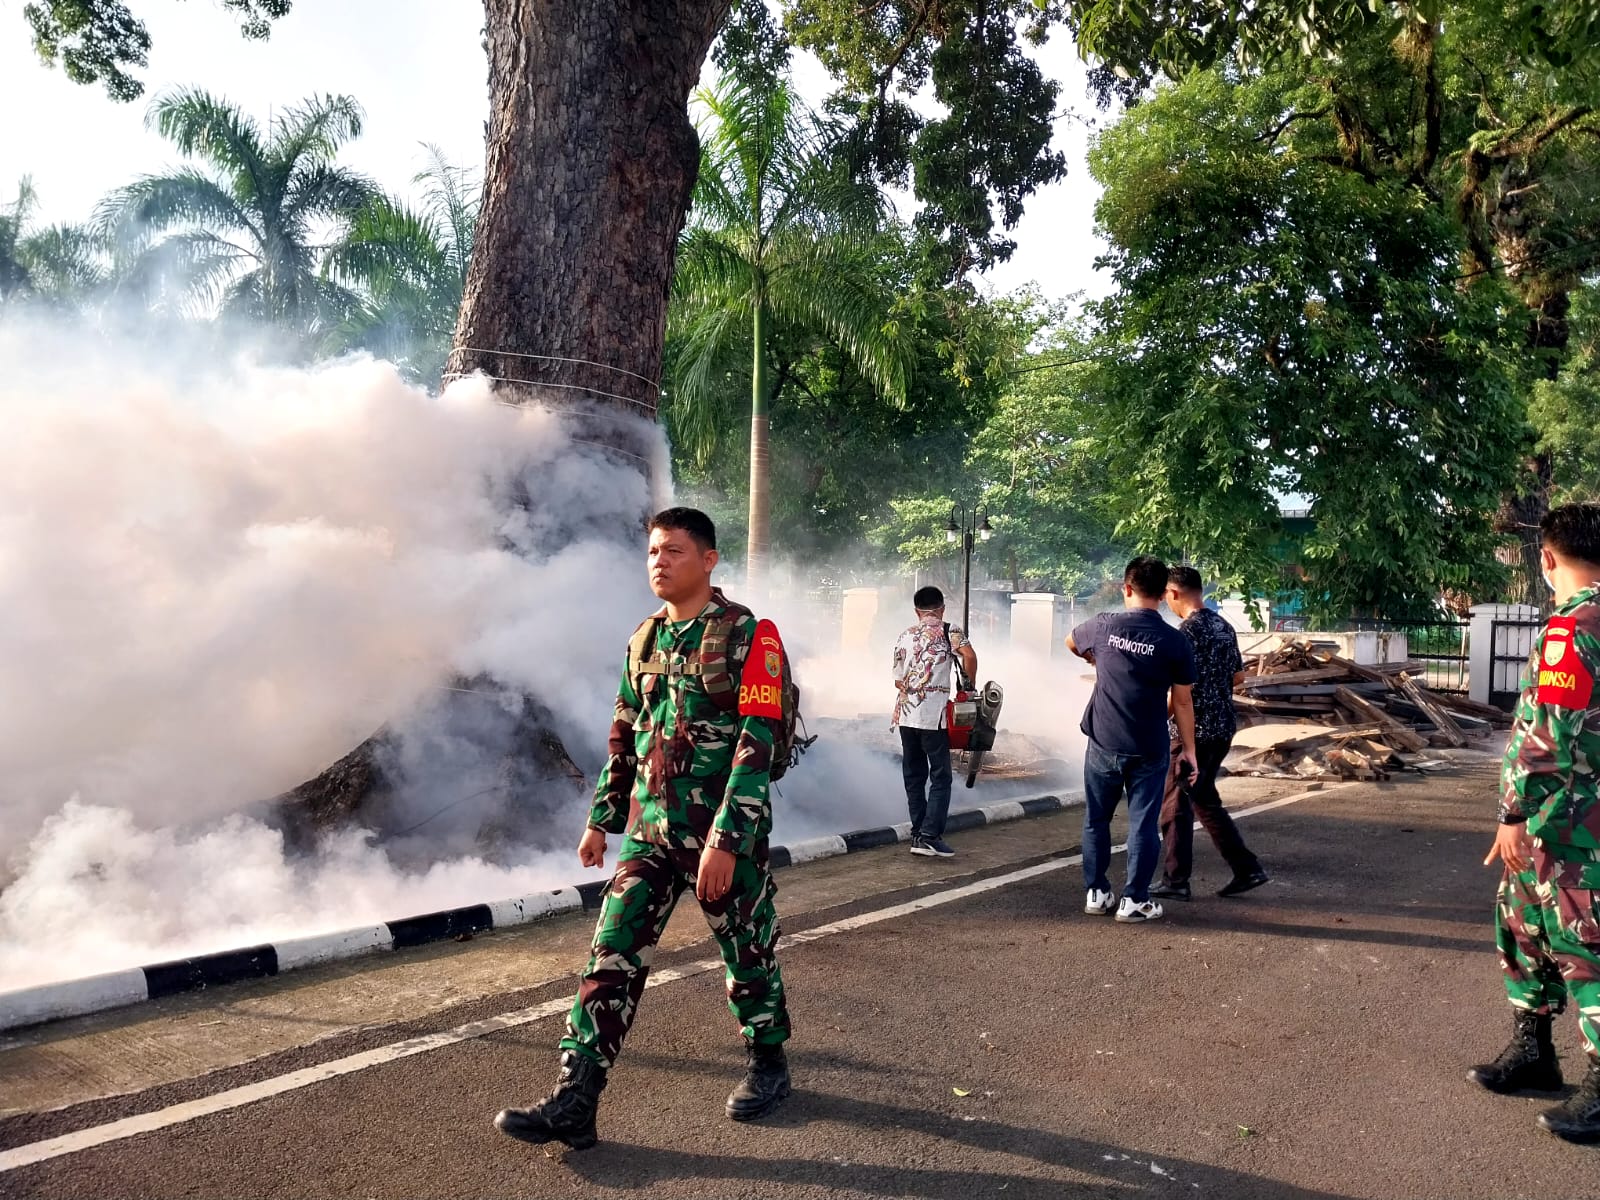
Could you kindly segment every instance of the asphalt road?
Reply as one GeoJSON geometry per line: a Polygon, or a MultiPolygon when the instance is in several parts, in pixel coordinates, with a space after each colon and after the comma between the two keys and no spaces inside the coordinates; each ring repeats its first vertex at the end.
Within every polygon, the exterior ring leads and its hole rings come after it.
{"type": "MultiPolygon", "coordinates": [[[[1465,1067],[1499,1051],[1510,1025],[1488,940],[1493,878],[1479,864],[1492,834],[1493,774],[1484,768],[1423,781],[1339,788],[1247,818],[1240,827],[1274,874],[1272,885],[1237,901],[1210,895],[1226,876],[1202,834],[1197,836],[1197,899],[1140,928],[1082,914],[1081,872],[1072,866],[789,946],[782,958],[797,1031],[790,1051],[796,1094],[762,1125],[733,1125],[721,1112],[742,1060],[716,972],[694,974],[651,990],[601,1106],[600,1147],[581,1153],[543,1151],[499,1136],[489,1123],[499,1106],[537,1098],[551,1081],[559,1019],[548,1018],[304,1087],[255,1103],[0,1174],[0,1197],[432,1196],[1093,1197],[1536,1197],[1547,1200],[1600,1197],[1600,1150],[1568,1146],[1534,1127],[1544,1100],[1488,1096],[1464,1080],[1465,1067]]],[[[202,1075],[0,1120],[0,1148],[16,1147],[567,995],[568,980],[503,991],[402,1021],[362,1025],[202,1075]]],[[[792,934],[959,886],[946,863],[941,882],[853,898],[785,920],[792,934]]],[[[1025,823],[1037,858],[1076,841],[1074,814],[1025,823]]],[[[853,854],[837,871],[904,879],[903,849],[853,854]]],[[[1583,1069],[1571,1016],[1557,1030],[1570,1079],[1583,1069]]],[[[690,966],[709,954],[704,942],[662,955],[657,968],[690,966]]],[[[978,873],[993,879],[1016,866],[1016,849],[978,873]]]]}

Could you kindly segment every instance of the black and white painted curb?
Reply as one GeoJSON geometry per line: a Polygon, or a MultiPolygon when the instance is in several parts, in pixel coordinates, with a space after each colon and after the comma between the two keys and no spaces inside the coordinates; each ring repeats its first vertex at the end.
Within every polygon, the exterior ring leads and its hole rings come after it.
{"type": "MultiPolygon", "coordinates": [[[[401,919],[365,927],[305,937],[0,993],[0,1031],[92,1013],[215,986],[271,976],[308,966],[388,950],[397,950],[535,922],[564,912],[598,908],[609,879],[597,879],[557,890],[401,919]]],[[[802,840],[770,851],[772,868],[785,867],[910,840],[910,823],[802,840]]],[[[950,813],[945,828],[951,833],[1058,811],[1081,803],[1081,792],[1014,800],[950,813]]]]}

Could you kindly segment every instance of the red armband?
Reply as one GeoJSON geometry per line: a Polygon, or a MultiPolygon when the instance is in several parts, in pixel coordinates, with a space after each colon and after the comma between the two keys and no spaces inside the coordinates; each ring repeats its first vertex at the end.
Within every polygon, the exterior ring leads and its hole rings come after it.
{"type": "Polygon", "coordinates": [[[1576,644],[1576,620],[1571,617],[1554,617],[1547,623],[1537,677],[1537,703],[1569,709],[1588,709],[1593,693],[1594,679],[1576,644]]]}
{"type": "Polygon", "coordinates": [[[784,651],[776,626],[769,620],[762,620],[757,625],[741,676],[738,708],[741,715],[762,717],[777,720],[783,717],[782,690],[784,651]]]}

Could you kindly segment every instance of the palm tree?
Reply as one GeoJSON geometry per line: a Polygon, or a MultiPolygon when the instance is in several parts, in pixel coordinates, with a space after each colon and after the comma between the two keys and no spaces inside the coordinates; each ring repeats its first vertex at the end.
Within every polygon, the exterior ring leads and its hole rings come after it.
{"type": "Polygon", "coordinates": [[[145,122],[198,164],[142,178],[105,198],[97,220],[126,259],[125,283],[153,297],[170,290],[183,301],[223,316],[267,322],[306,340],[320,335],[343,319],[355,304],[353,296],[318,272],[325,236],[336,243],[377,192],[370,180],[334,162],[339,148],[361,132],[361,109],[349,96],[315,96],[272,117],[265,131],[236,106],[200,90],[182,90],[156,99],[145,122]]]}
{"type": "Polygon", "coordinates": [[[92,232],[79,226],[59,225],[30,230],[30,222],[38,200],[30,179],[25,176],[19,183],[16,201],[0,209],[0,306],[26,300],[60,309],[73,309],[89,304],[108,280],[102,245],[92,232]]]}
{"type": "Polygon", "coordinates": [[[324,275],[360,290],[361,303],[333,333],[329,347],[335,350],[362,349],[389,360],[417,382],[438,383],[447,358],[465,284],[477,223],[478,188],[466,170],[452,166],[437,147],[428,145],[429,165],[413,179],[424,188],[421,209],[413,209],[393,198],[380,195],[355,217],[344,240],[331,249],[323,265],[324,275]]]}
{"type": "Polygon", "coordinates": [[[880,193],[851,176],[837,151],[838,131],[806,110],[784,80],[766,88],[728,81],[697,96],[708,117],[702,128],[702,162],[674,279],[672,390],[669,398],[677,428],[703,460],[716,439],[715,385],[732,351],[748,337],[751,357],[750,485],[747,572],[752,584],[763,579],[769,554],[770,470],[768,349],[775,325],[832,339],[863,377],[894,402],[903,404],[910,351],[893,311],[893,298],[878,283],[874,251],[884,215],[880,193]]]}

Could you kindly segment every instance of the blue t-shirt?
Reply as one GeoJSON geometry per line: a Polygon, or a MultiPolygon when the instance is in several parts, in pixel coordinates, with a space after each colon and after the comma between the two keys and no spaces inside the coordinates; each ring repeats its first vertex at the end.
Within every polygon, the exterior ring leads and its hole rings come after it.
{"type": "Polygon", "coordinates": [[[1175,685],[1192,685],[1196,679],[1195,657],[1189,639],[1152,609],[1133,609],[1118,613],[1102,613],[1077,627],[1071,635],[1078,651],[1093,655],[1096,672],[1095,689],[1081,721],[1081,731],[1102,749],[1110,753],[1158,757],[1168,754],[1167,704],[1169,689],[1175,685]]]}

